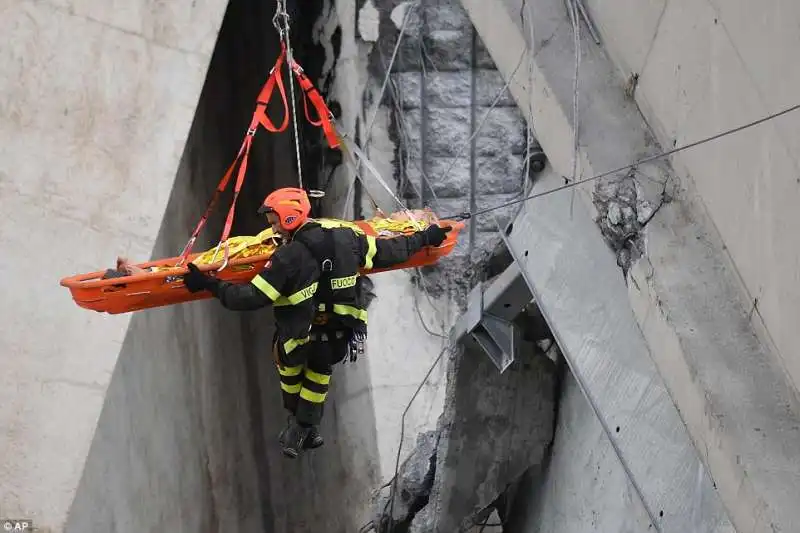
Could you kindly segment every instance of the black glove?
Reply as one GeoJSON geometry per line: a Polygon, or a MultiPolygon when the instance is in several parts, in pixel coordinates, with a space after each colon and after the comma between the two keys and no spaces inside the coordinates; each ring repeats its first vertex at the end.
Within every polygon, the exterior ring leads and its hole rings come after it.
{"type": "Polygon", "coordinates": [[[183,281],[188,290],[192,293],[198,292],[204,290],[209,290],[213,292],[219,282],[219,280],[208,275],[200,271],[196,265],[192,263],[188,263],[187,267],[190,271],[183,276],[183,281]]]}
{"type": "Polygon", "coordinates": [[[426,246],[439,247],[446,238],[446,234],[453,228],[448,226],[444,227],[444,228],[434,224],[423,230],[424,241],[426,246]]]}
{"type": "MultiPolygon", "coordinates": [[[[364,355],[365,351],[366,337],[367,337],[366,332],[358,331],[354,331],[348,345],[349,362],[353,362],[357,361],[358,357],[364,355]]],[[[346,357],[345,362],[348,361],[346,357]]]]}

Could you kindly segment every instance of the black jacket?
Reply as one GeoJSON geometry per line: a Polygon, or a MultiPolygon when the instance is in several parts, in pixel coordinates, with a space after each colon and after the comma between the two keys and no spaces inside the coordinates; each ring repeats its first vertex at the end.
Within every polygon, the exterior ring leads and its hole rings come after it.
{"type": "Polygon", "coordinates": [[[349,227],[335,227],[335,223],[327,221],[309,221],[294,233],[290,241],[278,247],[262,271],[248,284],[220,283],[215,293],[225,307],[234,310],[252,310],[273,304],[278,336],[284,341],[287,352],[307,337],[315,312],[322,311],[333,313],[347,326],[357,330],[365,330],[367,322],[366,303],[363,291],[358,290],[356,283],[360,266],[368,269],[390,267],[406,261],[425,245],[425,237],[421,232],[389,239],[371,237],[357,232],[349,227]]]}

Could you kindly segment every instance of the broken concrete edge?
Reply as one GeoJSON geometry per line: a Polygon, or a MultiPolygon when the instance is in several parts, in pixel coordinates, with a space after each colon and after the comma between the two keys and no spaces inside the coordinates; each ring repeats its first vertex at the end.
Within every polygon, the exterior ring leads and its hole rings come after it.
{"type": "MultiPolygon", "coordinates": [[[[716,480],[725,504],[739,528],[768,531],[773,519],[767,494],[770,484],[765,479],[759,492],[753,483],[752,475],[757,473],[740,464],[741,455],[749,446],[753,469],[768,477],[769,468],[761,462],[766,459],[753,453],[757,448],[724,433],[725,429],[714,417],[721,414],[713,393],[703,390],[704,383],[698,382],[696,363],[704,354],[694,352],[687,329],[679,330],[667,316],[693,317],[693,310],[687,301],[669,301],[669,287],[650,284],[647,292],[640,292],[651,278],[660,279],[662,265],[650,258],[670,255],[672,261],[683,262],[688,265],[698,260],[677,243],[669,241],[668,229],[650,223],[668,218],[668,210],[692,210],[692,227],[686,229],[686,238],[700,240],[703,234],[713,234],[717,244],[708,252],[719,258],[727,257],[714,225],[694,195],[683,189],[662,196],[662,200],[675,200],[662,212],[650,205],[635,215],[643,235],[639,256],[617,257],[627,283],[641,287],[628,293],[636,318],[646,337],[654,360],[665,381],[701,456],[716,480]],[[667,362],[678,359],[684,365],[682,374],[667,362]],[[716,428],[722,433],[715,433],[709,428],[716,428]]],[[[567,113],[548,82],[548,76],[531,57],[520,31],[508,31],[516,26],[502,3],[482,0],[461,0],[490,51],[501,45],[512,53],[495,54],[494,60],[506,78],[515,76],[509,88],[520,107],[533,124],[548,124],[547,131],[536,131],[552,165],[564,176],[571,167],[573,131],[567,113]],[[526,51],[517,70],[515,50],[526,51]],[[532,92],[528,93],[528,79],[532,79],[532,92]],[[529,97],[536,103],[528,109],[529,97]]],[[[751,323],[743,329],[738,323],[739,334],[758,338],[758,360],[774,368],[765,386],[776,385],[782,389],[781,396],[791,403],[796,401],[796,390],[781,374],[781,363],[763,329],[751,323]]],[[[735,268],[727,261],[717,262],[724,265],[726,284],[722,292],[736,297],[723,303],[728,307],[738,307],[744,295],[741,284],[735,282],[735,268]]],[[[578,186],[576,192],[595,220],[614,218],[607,203],[593,201],[587,187],[578,186]]],[[[595,174],[586,148],[580,147],[580,165],[585,177],[595,174]]],[[[702,324],[695,320],[693,327],[735,329],[733,324],[702,324]]],[[[767,426],[775,413],[755,412],[767,426]]],[[[613,250],[614,236],[607,224],[605,235],[613,250]]],[[[785,517],[779,527],[787,527],[796,523],[792,517],[785,517]]],[[[758,397],[758,383],[749,388],[751,399],[758,397]]],[[[719,271],[703,272],[707,279],[719,277],[719,271]]],[[[788,439],[789,433],[777,432],[772,439],[788,439]]],[[[652,131],[643,120],[645,131],[653,139],[652,131]]],[[[675,170],[665,161],[668,173],[674,176],[675,170]]],[[[608,134],[613,136],[615,124],[609,124],[608,134]]],[[[705,331],[704,337],[714,338],[713,331],[705,331]]],[[[698,285],[706,285],[701,277],[693,281],[698,285]]],[[[793,449],[788,440],[783,448],[793,449]]],[[[778,489],[783,484],[773,477],[778,489]]],[[[751,354],[740,353],[744,361],[751,354]]],[[[726,413],[737,418],[737,411],[726,413]]]]}
{"type": "MultiPolygon", "coordinates": [[[[327,80],[326,97],[340,104],[342,112],[338,119],[344,131],[363,146],[369,136],[370,158],[390,187],[397,189],[399,175],[397,149],[402,140],[397,130],[398,125],[390,119],[392,106],[387,104],[388,95],[379,97],[385,72],[375,57],[387,40],[395,39],[398,28],[387,22],[387,18],[396,18],[396,9],[389,14],[376,9],[372,2],[360,3],[355,8],[357,29],[348,26],[353,23],[336,19],[346,15],[354,6],[338,6],[338,10],[330,10],[325,18],[318,20],[321,45],[331,49],[329,39],[339,33],[341,54],[326,63],[329,68],[323,73],[327,80]],[[374,115],[376,123],[367,136],[367,129],[374,115]],[[369,13],[361,13],[364,7],[369,13]]],[[[427,290],[435,308],[444,308],[444,316],[457,316],[457,310],[464,306],[468,289],[479,279],[485,276],[484,271],[502,265],[502,241],[497,236],[495,245],[477,255],[478,261],[455,254],[433,267],[427,267],[415,272],[410,281],[420,300],[427,290]],[[454,279],[466,279],[466,283],[453,283],[454,279]]],[[[370,205],[370,199],[363,186],[359,194],[347,196],[353,172],[348,162],[339,160],[332,174],[331,190],[323,201],[324,210],[332,216],[345,216],[349,213],[358,214],[352,198],[357,196],[364,206],[370,205]]],[[[398,491],[416,495],[420,489],[407,486],[408,471],[418,471],[420,462],[425,463],[425,454],[419,450],[409,450],[408,440],[424,441],[432,433],[422,428],[422,433],[415,435],[409,430],[400,443],[402,460],[398,491]]],[[[384,209],[397,205],[389,193],[362,167],[362,175],[367,181],[367,189],[384,209]]],[[[410,523],[415,517],[409,510],[410,504],[419,505],[422,500],[401,502],[399,493],[395,511],[395,523],[410,523]]],[[[364,501],[365,506],[380,507],[387,497],[388,486],[381,490],[377,486],[371,502],[364,501]]],[[[383,465],[380,478],[390,481],[394,473],[383,465]]],[[[373,527],[380,526],[380,516],[374,516],[373,527]]],[[[393,456],[396,449],[384,450],[380,452],[393,456]]],[[[397,196],[404,200],[402,192],[395,192],[397,196]]]]}
{"type": "Polygon", "coordinates": [[[439,433],[437,429],[418,434],[415,448],[404,462],[399,466],[396,482],[394,476],[373,497],[373,523],[378,532],[394,531],[398,528],[408,528],[416,516],[428,503],[436,470],[437,450],[439,442],[439,433]]]}
{"type": "Polygon", "coordinates": [[[444,411],[439,419],[438,430],[439,435],[433,484],[427,496],[427,505],[415,512],[409,532],[464,531],[481,523],[488,511],[527,471],[543,462],[550,449],[554,437],[558,382],[557,365],[532,343],[525,344],[524,352],[506,372],[501,374],[477,346],[471,344],[467,342],[460,342],[450,346],[447,356],[447,391],[444,411]]]}

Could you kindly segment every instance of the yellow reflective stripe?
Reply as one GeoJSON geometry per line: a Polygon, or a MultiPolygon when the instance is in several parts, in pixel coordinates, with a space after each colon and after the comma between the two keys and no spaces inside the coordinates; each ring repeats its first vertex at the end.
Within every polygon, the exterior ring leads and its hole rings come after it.
{"type": "Polygon", "coordinates": [[[272,285],[259,275],[256,275],[250,282],[260,290],[272,300],[274,301],[282,297],[279,291],[275,289],[272,285]]]}
{"type": "Polygon", "coordinates": [[[311,381],[317,383],[321,385],[327,385],[330,383],[331,377],[330,375],[321,374],[309,369],[305,369],[305,377],[311,381]]]}
{"type": "Polygon", "coordinates": [[[335,278],[331,279],[331,289],[336,290],[349,288],[355,286],[357,281],[357,275],[348,276],[339,278],[335,278]]]}
{"type": "Polygon", "coordinates": [[[288,354],[298,347],[307,343],[310,341],[310,335],[302,339],[290,339],[284,343],[283,348],[284,346],[284,353],[288,354]]]}
{"type": "Polygon", "coordinates": [[[368,250],[365,259],[365,268],[370,270],[373,266],[373,260],[377,252],[376,238],[372,236],[366,236],[368,244],[368,250]]]}
{"type": "Polygon", "coordinates": [[[352,317],[367,323],[367,311],[352,306],[340,304],[333,304],[333,313],[341,315],[351,316],[352,317]]]}
{"type": "Polygon", "coordinates": [[[289,394],[297,394],[301,392],[302,387],[302,383],[300,383],[293,385],[287,385],[283,383],[281,383],[281,389],[285,392],[289,394]]]}
{"type": "Polygon", "coordinates": [[[312,297],[316,293],[318,286],[318,282],[314,282],[306,288],[302,289],[287,297],[282,296],[274,302],[274,306],[296,305],[305,301],[312,297]]]}
{"type": "Polygon", "coordinates": [[[318,306],[318,310],[322,312],[326,311],[326,304],[324,303],[320,303],[318,306]]]}
{"type": "Polygon", "coordinates": [[[293,367],[280,367],[278,368],[280,375],[290,377],[299,375],[303,370],[303,366],[297,366],[293,367]]]}
{"type": "Polygon", "coordinates": [[[291,304],[296,305],[310,298],[315,294],[318,287],[318,282],[314,282],[309,286],[289,296],[288,299],[291,304]]]}
{"type": "Polygon", "coordinates": [[[319,393],[311,391],[305,388],[301,388],[299,396],[305,400],[314,403],[324,403],[327,395],[327,393],[319,393]]]}

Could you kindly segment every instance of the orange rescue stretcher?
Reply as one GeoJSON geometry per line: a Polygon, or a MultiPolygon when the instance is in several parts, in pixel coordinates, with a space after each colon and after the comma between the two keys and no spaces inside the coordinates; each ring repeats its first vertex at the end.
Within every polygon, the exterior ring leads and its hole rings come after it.
{"type": "MultiPolygon", "coordinates": [[[[103,279],[106,271],[100,271],[63,278],[60,284],[70,290],[74,301],[82,308],[112,314],[118,314],[211,298],[209,291],[188,292],[181,278],[189,270],[184,266],[179,266],[182,257],[178,256],[137,264],[137,267],[150,271],[123,277],[103,279]]],[[[247,283],[262,270],[276,247],[262,244],[272,236],[269,228],[257,236],[249,238],[257,243],[232,254],[226,265],[223,260],[208,262],[217,254],[215,249],[189,255],[188,261],[197,264],[201,271],[210,272],[221,280],[237,283],[247,283]]],[[[458,234],[464,226],[462,222],[435,219],[433,223],[453,228],[439,247],[426,247],[415,254],[408,261],[390,268],[362,270],[361,274],[372,274],[384,271],[426,266],[431,265],[450,253],[456,244],[458,234]]],[[[349,222],[327,219],[320,220],[337,225],[354,225],[365,233],[380,239],[413,232],[415,224],[407,224],[399,231],[387,231],[380,226],[391,223],[391,218],[376,218],[349,222]]],[[[416,227],[427,226],[427,223],[418,221],[416,227]]]]}
{"type": "MultiPolygon", "coordinates": [[[[248,282],[262,270],[274,251],[275,245],[265,245],[273,236],[268,228],[255,237],[234,237],[229,240],[236,204],[247,170],[248,159],[253,139],[260,126],[273,133],[285,132],[289,122],[289,107],[281,72],[285,63],[290,75],[294,75],[302,89],[306,119],[312,124],[321,128],[331,149],[340,148],[340,138],[331,120],[332,115],[319,92],[296,62],[287,58],[286,44],[282,41],[280,54],[257,98],[255,110],[238,154],[220,182],[205,212],[180,256],[156,260],[135,265],[147,272],[105,279],[106,270],[63,278],[59,284],[69,289],[75,302],[82,308],[112,314],[117,314],[210,298],[211,294],[206,291],[191,294],[184,286],[182,276],[189,271],[185,266],[188,262],[195,263],[202,271],[213,272],[219,279],[239,283],[248,282]],[[238,164],[232,201],[218,246],[213,250],[192,254],[191,249],[221,194],[227,187],[238,164]],[[284,116],[281,126],[275,126],[266,113],[268,104],[276,87],[283,102],[284,116]],[[316,121],[310,116],[309,102],[318,116],[316,121]],[[223,260],[217,261],[218,253],[224,248],[223,260]]],[[[422,229],[431,223],[453,227],[440,247],[426,247],[404,263],[389,269],[373,269],[363,274],[430,265],[451,252],[464,223],[447,220],[438,220],[434,214],[426,210],[418,212],[419,218],[408,212],[352,222],[333,219],[320,219],[325,223],[336,225],[349,225],[377,238],[383,238],[422,229]]]]}

